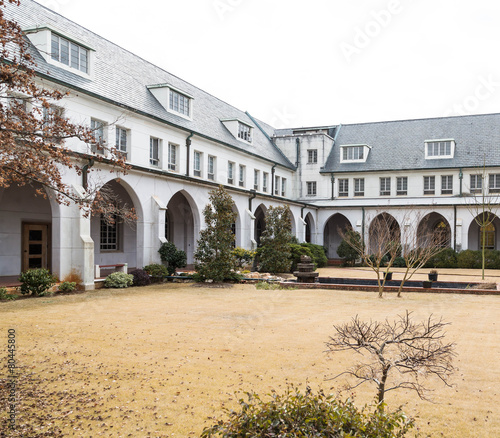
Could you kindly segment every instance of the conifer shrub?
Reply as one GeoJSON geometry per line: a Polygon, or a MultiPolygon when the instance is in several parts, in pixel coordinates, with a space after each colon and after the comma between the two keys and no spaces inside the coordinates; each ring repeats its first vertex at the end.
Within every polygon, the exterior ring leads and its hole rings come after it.
{"type": "Polygon", "coordinates": [[[187,258],[186,254],[183,250],[179,250],[172,242],[164,242],[158,251],[163,262],[167,262],[167,271],[169,276],[174,275],[177,269],[181,268],[186,266],[187,258]]]}

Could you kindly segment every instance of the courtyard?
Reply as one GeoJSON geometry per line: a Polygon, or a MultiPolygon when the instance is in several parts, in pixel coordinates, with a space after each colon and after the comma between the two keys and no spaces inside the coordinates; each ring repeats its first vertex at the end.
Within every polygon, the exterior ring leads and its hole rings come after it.
{"type": "MultiPolygon", "coordinates": [[[[497,407],[500,403],[500,329],[498,319],[500,305],[498,296],[416,293],[406,293],[402,299],[388,293],[383,300],[368,292],[313,290],[258,290],[251,283],[228,287],[201,287],[195,284],[168,283],[139,288],[101,290],[66,296],[54,296],[0,303],[0,325],[4,348],[0,363],[5,377],[8,329],[14,329],[16,334],[16,358],[20,371],[18,390],[23,399],[17,407],[17,425],[28,424],[42,432],[60,429],[64,436],[91,437],[171,437],[199,436],[204,428],[223,416],[222,407],[230,408],[250,390],[263,395],[272,391],[283,392],[290,383],[336,393],[346,384],[342,379],[328,380],[361,358],[348,352],[327,356],[325,343],[333,332],[333,325],[349,321],[355,314],[366,320],[392,319],[409,309],[417,322],[433,315],[450,323],[445,339],[456,343],[455,371],[451,388],[430,380],[427,386],[434,390],[431,402],[420,400],[415,393],[402,390],[388,393],[386,401],[392,411],[401,405],[407,414],[414,417],[422,436],[471,437],[500,436],[500,420],[497,407]]],[[[358,406],[372,402],[376,389],[366,383],[353,391],[358,406]]],[[[478,279],[479,272],[461,272],[449,276],[478,279]]],[[[337,276],[333,268],[325,268],[321,275],[337,276]]],[[[6,411],[2,402],[1,422],[5,424],[6,411]]],[[[489,272],[488,281],[494,281],[497,273],[489,272]]],[[[357,275],[370,276],[369,272],[359,270],[357,275]]],[[[345,275],[354,275],[355,270],[344,270],[345,275]]],[[[344,398],[352,394],[343,391],[340,396],[344,398]]]]}

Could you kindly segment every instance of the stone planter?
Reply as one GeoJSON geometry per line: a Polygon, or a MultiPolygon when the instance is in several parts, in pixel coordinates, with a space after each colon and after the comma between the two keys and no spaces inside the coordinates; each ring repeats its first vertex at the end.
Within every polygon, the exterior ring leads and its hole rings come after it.
{"type": "Polygon", "coordinates": [[[392,277],[393,273],[391,272],[384,272],[384,277],[386,281],[391,281],[392,279],[392,277]]]}
{"type": "Polygon", "coordinates": [[[432,281],[423,281],[423,288],[432,288],[432,281]]]}
{"type": "Polygon", "coordinates": [[[438,277],[438,273],[429,273],[428,276],[429,281],[437,281],[438,277]]]}

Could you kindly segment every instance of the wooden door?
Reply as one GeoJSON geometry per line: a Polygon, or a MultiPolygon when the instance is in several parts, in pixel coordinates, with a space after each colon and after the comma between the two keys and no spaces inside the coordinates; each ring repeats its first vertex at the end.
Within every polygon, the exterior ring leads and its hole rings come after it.
{"type": "Polygon", "coordinates": [[[23,240],[22,249],[23,253],[22,262],[22,272],[28,269],[41,268],[49,269],[49,226],[46,224],[23,224],[23,240]]]}

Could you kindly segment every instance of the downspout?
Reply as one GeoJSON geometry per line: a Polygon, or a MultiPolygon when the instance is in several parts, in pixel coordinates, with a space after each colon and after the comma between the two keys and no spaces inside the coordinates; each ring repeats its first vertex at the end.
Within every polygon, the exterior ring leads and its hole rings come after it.
{"type": "Polygon", "coordinates": [[[249,199],[249,208],[248,208],[251,213],[252,211],[252,201],[255,197],[256,199],[256,191],[253,189],[250,190],[251,196],[249,199]]]}
{"type": "Polygon", "coordinates": [[[335,199],[334,192],[334,187],[335,179],[333,171],[331,174],[331,186],[332,192],[331,199],[333,200],[335,199]]]}
{"type": "Polygon", "coordinates": [[[301,161],[300,156],[300,147],[301,143],[300,138],[296,137],[296,162],[295,164],[297,168],[299,179],[298,177],[299,185],[299,197],[302,198],[303,194],[302,173],[302,169],[300,165],[301,161]]]}
{"type": "Polygon", "coordinates": [[[362,207],[362,239],[363,247],[365,244],[365,209],[366,208],[362,207]]]}
{"type": "Polygon", "coordinates": [[[307,206],[302,206],[301,209],[301,219],[305,219],[304,218],[303,212],[306,207],[307,206]]]}
{"type": "Polygon", "coordinates": [[[456,245],[457,237],[456,239],[457,225],[457,206],[455,203],[454,208],[454,240],[453,247],[456,253],[456,245]]]}
{"type": "Polygon", "coordinates": [[[272,167],[271,172],[271,195],[274,196],[275,190],[274,191],[275,187],[275,169],[277,165],[278,164],[274,164],[272,167]]]}
{"type": "Polygon", "coordinates": [[[190,170],[190,154],[191,138],[192,138],[194,134],[192,131],[189,136],[186,139],[187,154],[186,167],[186,176],[189,176],[190,170]]]}
{"type": "Polygon", "coordinates": [[[88,172],[91,167],[93,167],[94,163],[94,161],[93,159],[89,159],[88,163],[82,168],[82,185],[85,190],[87,190],[88,184],[88,172]]]}
{"type": "Polygon", "coordinates": [[[462,186],[463,188],[463,172],[461,167],[459,170],[459,182],[460,180],[459,189],[459,196],[462,197],[463,195],[462,186]]]}

